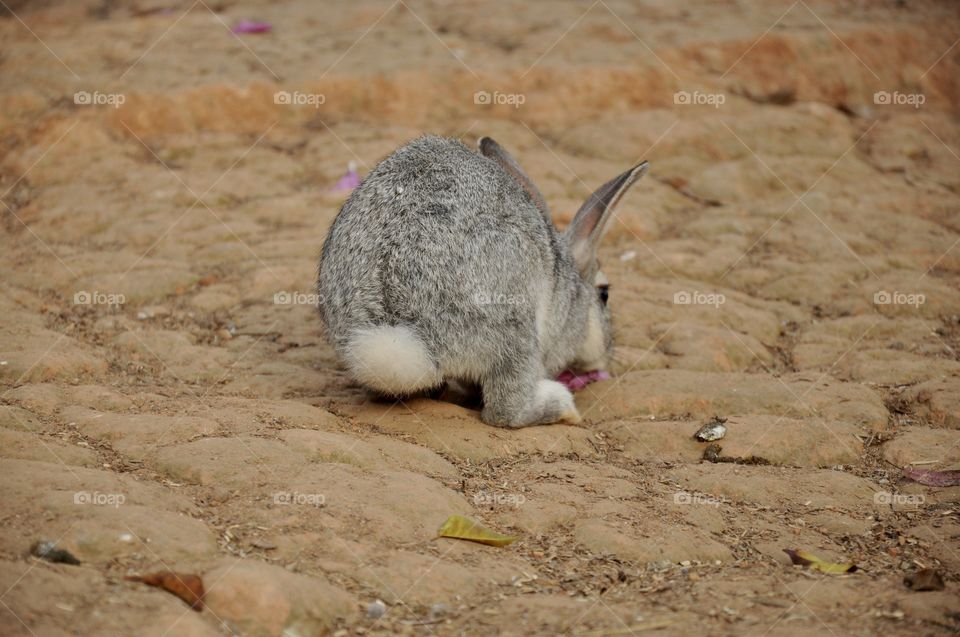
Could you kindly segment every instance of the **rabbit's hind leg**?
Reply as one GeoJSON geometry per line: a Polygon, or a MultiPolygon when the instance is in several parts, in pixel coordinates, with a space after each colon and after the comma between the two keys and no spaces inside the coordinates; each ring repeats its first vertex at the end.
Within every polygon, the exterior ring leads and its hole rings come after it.
{"type": "Polygon", "coordinates": [[[344,358],[351,375],[360,383],[386,396],[402,397],[440,386],[444,382],[438,366],[416,333],[408,327],[400,325],[394,326],[385,325],[355,330],[351,336],[344,358]]]}
{"type": "Polygon", "coordinates": [[[487,377],[482,383],[484,404],[482,419],[489,424],[512,428],[563,421],[575,424],[580,422],[581,418],[576,408],[572,395],[566,387],[555,381],[546,379],[539,364],[524,360],[521,364],[513,363],[501,368],[487,377]]]}

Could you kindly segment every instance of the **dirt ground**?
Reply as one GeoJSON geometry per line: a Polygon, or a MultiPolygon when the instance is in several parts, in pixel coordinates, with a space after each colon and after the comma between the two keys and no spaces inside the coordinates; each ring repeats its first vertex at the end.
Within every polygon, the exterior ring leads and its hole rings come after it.
{"type": "Polygon", "coordinates": [[[0,632],[6,635],[692,635],[947,635],[960,631],[960,487],[925,487],[904,478],[900,468],[957,469],[960,456],[960,6],[951,2],[803,0],[746,1],[447,2],[19,1],[6,0],[0,23],[0,264],[0,632]],[[312,297],[319,246],[345,194],[330,190],[352,160],[362,175],[393,148],[425,131],[475,141],[488,134],[510,149],[539,184],[562,224],[596,185],[643,158],[652,171],[626,198],[601,254],[610,288],[617,341],[613,377],[577,392],[584,425],[504,430],[483,425],[475,408],[446,400],[374,401],[345,377],[324,340],[312,297]],[[161,590],[123,579],[160,570],[200,575],[207,593],[202,613],[161,590]],[[435,537],[450,514],[463,514],[520,540],[504,549],[435,537]],[[829,576],[790,564],[786,547],[859,565],[855,573],[829,576]],[[721,454],[737,462],[706,462],[694,432],[713,417],[727,418],[721,454]],[[942,572],[946,590],[915,592],[903,577],[924,566],[942,572]],[[38,540],[69,550],[82,564],[52,563],[29,554],[38,540]],[[271,32],[236,36],[230,29],[244,19],[270,22],[271,32]]]}

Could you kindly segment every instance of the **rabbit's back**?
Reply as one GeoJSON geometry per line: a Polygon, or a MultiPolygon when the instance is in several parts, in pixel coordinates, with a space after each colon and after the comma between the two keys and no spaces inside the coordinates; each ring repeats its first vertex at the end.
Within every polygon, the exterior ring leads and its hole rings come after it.
{"type": "Polygon", "coordinates": [[[394,353],[414,360],[414,367],[437,383],[447,377],[476,378],[519,339],[538,340],[538,322],[548,310],[563,256],[559,251],[556,234],[522,190],[492,161],[473,152],[460,142],[436,137],[422,137],[395,151],[368,175],[343,206],[324,245],[318,286],[321,310],[330,337],[348,365],[358,349],[380,352],[369,363],[383,364],[384,346],[395,342],[394,353]],[[410,350],[423,349],[420,357],[410,350]]]}

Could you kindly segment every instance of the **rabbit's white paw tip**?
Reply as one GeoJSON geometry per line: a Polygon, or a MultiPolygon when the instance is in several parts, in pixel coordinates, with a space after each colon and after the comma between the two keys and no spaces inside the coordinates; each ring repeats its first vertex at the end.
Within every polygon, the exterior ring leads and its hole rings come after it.
{"type": "Polygon", "coordinates": [[[574,424],[580,423],[582,419],[575,405],[573,397],[569,390],[561,383],[551,380],[541,380],[537,386],[537,398],[536,403],[544,415],[551,420],[560,420],[574,424]]]}

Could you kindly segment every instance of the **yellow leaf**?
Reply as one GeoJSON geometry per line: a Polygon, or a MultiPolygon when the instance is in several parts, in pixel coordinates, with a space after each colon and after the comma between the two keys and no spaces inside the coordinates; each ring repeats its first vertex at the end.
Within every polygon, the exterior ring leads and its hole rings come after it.
{"type": "Polygon", "coordinates": [[[835,563],[826,561],[811,553],[800,549],[784,549],[784,552],[788,554],[793,564],[806,566],[812,569],[831,574],[839,574],[857,571],[857,566],[851,563],[835,563]]]}
{"type": "Polygon", "coordinates": [[[443,537],[473,541],[498,547],[503,547],[515,542],[518,538],[499,534],[466,517],[459,515],[451,515],[442,526],[439,531],[439,537],[443,537]]]}

